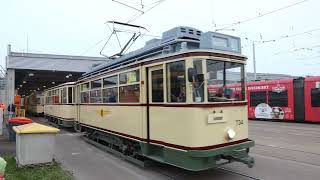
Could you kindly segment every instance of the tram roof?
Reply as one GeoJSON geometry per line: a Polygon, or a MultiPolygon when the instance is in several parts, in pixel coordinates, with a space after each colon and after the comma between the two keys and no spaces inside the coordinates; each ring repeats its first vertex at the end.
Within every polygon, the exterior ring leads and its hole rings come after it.
{"type": "Polygon", "coordinates": [[[146,59],[147,58],[161,56],[179,52],[182,52],[190,50],[217,50],[227,54],[229,53],[241,56],[241,42],[239,37],[209,31],[204,33],[197,29],[189,27],[183,26],[179,26],[164,32],[161,39],[152,39],[146,42],[144,47],[124,55],[116,59],[110,59],[106,62],[93,68],[89,71],[84,74],[81,79],[99,73],[103,71],[146,59]]]}
{"type": "Polygon", "coordinates": [[[75,85],[77,83],[75,82],[65,82],[67,83],[63,83],[58,85],[44,90],[45,91],[47,91],[55,89],[60,87],[67,86],[75,85]]]}

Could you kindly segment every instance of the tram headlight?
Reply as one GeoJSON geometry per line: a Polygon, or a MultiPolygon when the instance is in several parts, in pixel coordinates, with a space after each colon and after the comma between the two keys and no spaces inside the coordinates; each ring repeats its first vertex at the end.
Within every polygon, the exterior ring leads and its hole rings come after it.
{"type": "Polygon", "coordinates": [[[231,128],[230,127],[227,131],[227,134],[229,139],[233,139],[236,135],[236,132],[231,128]]]}

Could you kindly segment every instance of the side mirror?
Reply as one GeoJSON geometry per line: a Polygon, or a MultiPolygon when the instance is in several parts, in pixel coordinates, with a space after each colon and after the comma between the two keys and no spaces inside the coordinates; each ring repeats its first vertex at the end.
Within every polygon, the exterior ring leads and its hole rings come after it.
{"type": "Polygon", "coordinates": [[[201,82],[201,84],[204,80],[204,74],[199,74],[195,75],[195,78],[197,82],[201,82]]]}
{"type": "Polygon", "coordinates": [[[193,78],[195,74],[195,69],[193,68],[188,68],[188,80],[189,82],[193,82],[193,78]]]}

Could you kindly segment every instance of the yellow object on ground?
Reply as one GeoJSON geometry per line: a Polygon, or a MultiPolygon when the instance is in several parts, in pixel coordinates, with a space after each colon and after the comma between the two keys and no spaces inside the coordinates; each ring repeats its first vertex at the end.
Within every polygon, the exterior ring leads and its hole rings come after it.
{"type": "Polygon", "coordinates": [[[58,133],[60,131],[59,129],[47,126],[37,123],[32,123],[28,124],[19,126],[14,126],[13,129],[17,134],[32,134],[49,133],[58,133]]]}

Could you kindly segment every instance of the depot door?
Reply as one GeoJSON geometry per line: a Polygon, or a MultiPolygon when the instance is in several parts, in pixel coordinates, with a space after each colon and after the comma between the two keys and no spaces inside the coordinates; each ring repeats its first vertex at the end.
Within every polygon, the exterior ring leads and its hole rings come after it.
{"type": "Polygon", "coordinates": [[[164,103],[164,93],[165,93],[164,89],[165,79],[163,65],[159,65],[157,66],[149,67],[147,71],[147,75],[148,79],[147,85],[148,89],[147,94],[147,138],[150,139],[150,131],[152,124],[152,120],[154,116],[158,116],[161,115],[156,113],[158,112],[153,110],[153,108],[155,108],[160,105],[164,103]]]}

